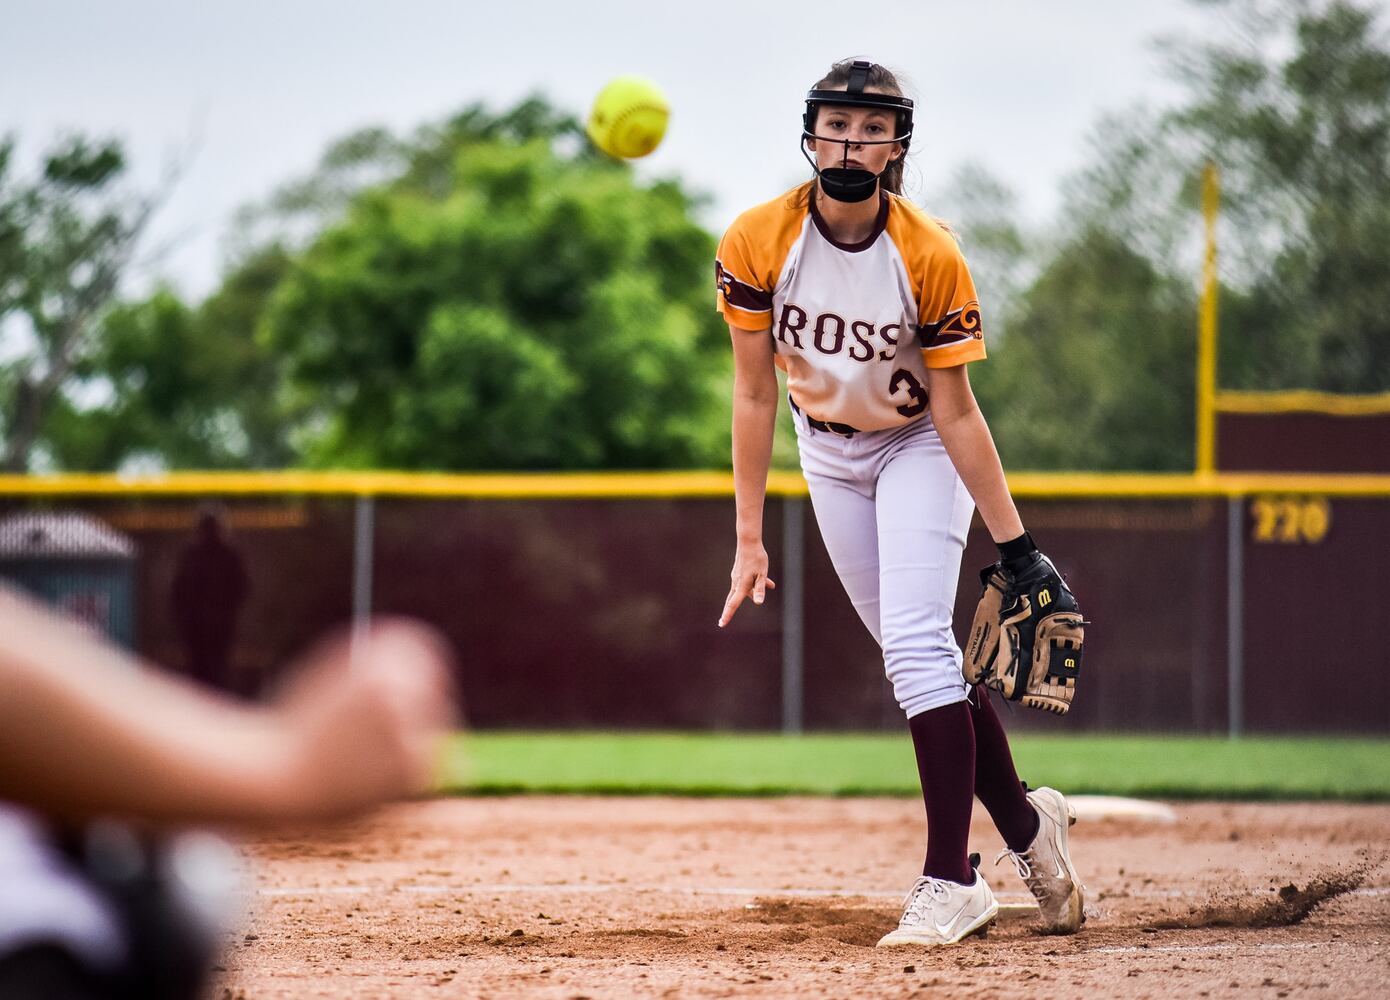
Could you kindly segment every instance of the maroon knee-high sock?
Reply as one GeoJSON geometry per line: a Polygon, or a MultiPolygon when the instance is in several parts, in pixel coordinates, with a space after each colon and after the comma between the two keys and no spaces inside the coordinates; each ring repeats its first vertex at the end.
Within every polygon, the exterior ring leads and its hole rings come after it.
{"type": "Polygon", "coordinates": [[[974,878],[968,859],[968,838],[973,801],[976,747],[969,706],[964,703],[956,703],[919,714],[909,720],[927,815],[928,842],[923,874],[963,884],[973,884],[974,878]]]}
{"type": "Polygon", "coordinates": [[[985,687],[977,686],[971,693],[968,702],[975,738],[974,793],[985,807],[1009,848],[1018,852],[1026,849],[1036,835],[1039,823],[1038,815],[1026,799],[1024,788],[1016,772],[1005,731],[991,704],[985,687]]]}

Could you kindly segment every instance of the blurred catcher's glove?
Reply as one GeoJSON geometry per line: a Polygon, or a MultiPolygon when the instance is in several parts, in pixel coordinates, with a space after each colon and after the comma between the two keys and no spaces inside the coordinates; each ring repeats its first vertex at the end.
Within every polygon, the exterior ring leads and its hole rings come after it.
{"type": "Polygon", "coordinates": [[[963,673],[968,683],[982,683],[1001,692],[1008,699],[1033,707],[1063,715],[1069,710],[1082,659],[1084,624],[1079,605],[1050,560],[1035,550],[1019,558],[995,564],[981,571],[983,594],[978,605],[963,662],[963,673]]]}

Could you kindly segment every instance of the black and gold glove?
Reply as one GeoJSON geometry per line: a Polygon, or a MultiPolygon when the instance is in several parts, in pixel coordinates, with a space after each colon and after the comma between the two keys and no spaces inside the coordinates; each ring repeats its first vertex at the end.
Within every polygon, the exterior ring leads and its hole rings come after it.
{"type": "Polygon", "coordinates": [[[1063,715],[1070,707],[1081,665],[1085,626],[1078,603],[1049,558],[1038,551],[1026,534],[1022,540],[1027,551],[1004,559],[980,572],[983,588],[963,660],[964,679],[999,690],[1008,700],[1063,715]]]}

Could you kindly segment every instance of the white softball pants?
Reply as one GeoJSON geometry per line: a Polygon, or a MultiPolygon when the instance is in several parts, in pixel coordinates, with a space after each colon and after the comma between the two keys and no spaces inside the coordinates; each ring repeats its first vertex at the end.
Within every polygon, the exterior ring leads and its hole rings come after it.
{"type": "Polygon", "coordinates": [[[963,550],[974,506],[928,414],[903,427],[846,436],[810,428],[803,414],[793,410],[801,461],[819,528],[836,572],[861,619],[882,648],[886,675],[892,684],[896,700],[908,718],[965,699],[968,687],[961,674],[961,652],[952,633],[952,618],[963,550]]]}

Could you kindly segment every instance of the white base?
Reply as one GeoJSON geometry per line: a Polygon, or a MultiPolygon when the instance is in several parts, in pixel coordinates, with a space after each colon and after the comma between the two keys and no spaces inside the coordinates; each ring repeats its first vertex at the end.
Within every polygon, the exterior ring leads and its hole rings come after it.
{"type": "Polygon", "coordinates": [[[1177,823],[1176,811],[1162,803],[1146,800],[1112,796],[1082,795],[1066,795],[1067,801],[1074,807],[1078,820],[1094,820],[1112,818],[1122,818],[1144,820],[1164,824],[1177,823]]]}

